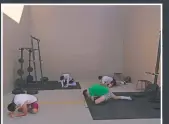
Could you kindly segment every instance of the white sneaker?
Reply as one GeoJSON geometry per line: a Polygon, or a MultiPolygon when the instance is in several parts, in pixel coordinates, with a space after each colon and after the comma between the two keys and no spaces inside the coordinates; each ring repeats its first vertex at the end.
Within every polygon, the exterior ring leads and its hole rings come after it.
{"type": "Polygon", "coordinates": [[[125,85],[127,83],[125,81],[121,81],[121,84],[125,85]]]}
{"type": "Polygon", "coordinates": [[[132,98],[130,96],[128,100],[132,100],[132,98]]]}

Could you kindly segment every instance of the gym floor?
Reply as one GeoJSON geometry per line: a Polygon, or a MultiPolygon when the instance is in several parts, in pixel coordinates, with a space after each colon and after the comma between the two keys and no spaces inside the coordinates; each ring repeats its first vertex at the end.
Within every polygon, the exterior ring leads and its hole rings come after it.
{"type": "MultiPolygon", "coordinates": [[[[113,120],[93,120],[88,109],[85,106],[84,100],[82,94],[81,96],[81,91],[85,88],[87,88],[92,83],[88,83],[82,82],[84,83],[80,83],[82,88],[81,90],[62,90],[44,91],[40,91],[36,96],[38,97],[40,104],[40,109],[39,113],[34,115],[32,114],[28,114],[28,116],[19,118],[9,118],[7,115],[7,110],[6,108],[8,104],[12,99],[13,95],[11,94],[5,95],[4,98],[3,118],[4,124],[30,124],[34,123],[38,124],[44,124],[49,123],[49,124],[53,123],[64,124],[70,123],[68,124],[76,124],[74,123],[81,124],[109,124],[115,123],[118,124],[124,124],[122,123],[129,124],[160,124],[160,119],[143,119],[113,120]]],[[[131,84],[127,84],[129,85],[124,85],[112,88],[113,93],[114,92],[135,92],[135,85],[131,84]]]]}

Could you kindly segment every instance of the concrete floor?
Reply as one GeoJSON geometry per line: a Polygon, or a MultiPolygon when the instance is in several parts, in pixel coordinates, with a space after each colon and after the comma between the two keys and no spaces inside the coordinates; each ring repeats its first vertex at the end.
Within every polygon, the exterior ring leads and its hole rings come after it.
{"type": "MultiPolygon", "coordinates": [[[[4,124],[34,124],[32,123],[41,124],[46,124],[46,123],[50,124],[54,123],[63,124],[76,124],[74,123],[81,124],[114,124],[112,123],[119,124],[160,124],[161,119],[142,119],[112,120],[93,120],[87,107],[86,109],[83,97],[80,92],[85,88],[86,88],[91,85],[89,84],[91,83],[81,83],[82,89],[80,90],[64,90],[44,91],[40,91],[37,95],[38,98],[40,103],[40,109],[39,113],[35,115],[29,114],[28,116],[16,118],[9,118],[7,115],[7,110],[6,108],[8,104],[12,99],[13,95],[11,94],[5,95],[4,97],[3,120],[4,124]]],[[[112,91],[117,92],[132,92],[136,91],[135,89],[135,85],[131,84],[120,86],[111,89],[112,91]]]]}

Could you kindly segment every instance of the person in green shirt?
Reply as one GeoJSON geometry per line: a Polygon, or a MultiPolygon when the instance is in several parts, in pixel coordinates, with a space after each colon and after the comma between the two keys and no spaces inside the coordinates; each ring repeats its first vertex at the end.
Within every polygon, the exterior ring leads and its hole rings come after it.
{"type": "Polygon", "coordinates": [[[129,96],[117,96],[111,92],[110,91],[108,87],[104,85],[100,84],[95,84],[91,85],[88,89],[83,90],[83,95],[88,98],[89,98],[93,101],[94,101],[95,104],[98,104],[108,100],[112,98],[115,99],[119,100],[120,99],[131,100],[133,99],[129,96]]]}

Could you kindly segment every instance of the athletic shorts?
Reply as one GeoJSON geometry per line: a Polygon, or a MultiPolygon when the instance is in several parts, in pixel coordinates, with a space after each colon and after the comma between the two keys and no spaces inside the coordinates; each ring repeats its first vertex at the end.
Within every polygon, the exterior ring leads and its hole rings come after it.
{"type": "Polygon", "coordinates": [[[106,101],[114,97],[115,95],[111,92],[108,93],[104,95],[106,101]]]}
{"type": "MultiPolygon", "coordinates": [[[[112,92],[107,93],[107,94],[103,95],[105,98],[106,101],[116,96],[112,92]]],[[[98,99],[99,97],[97,96],[97,97],[94,97],[94,100],[98,99]]],[[[87,90],[88,94],[89,94],[89,91],[87,90]]],[[[100,97],[101,97],[101,96],[100,97]]]]}
{"type": "Polygon", "coordinates": [[[31,104],[31,109],[38,109],[39,107],[38,103],[36,102],[35,102],[31,104]]]}
{"type": "Polygon", "coordinates": [[[36,102],[30,104],[32,110],[33,109],[38,109],[39,107],[38,102],[37,104],[38,98],[36,96],[37,100],[36,102]]]}

